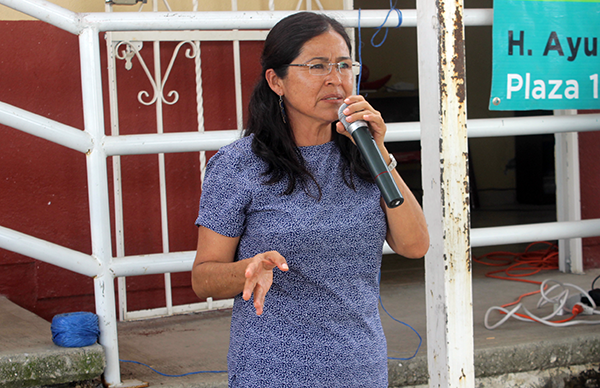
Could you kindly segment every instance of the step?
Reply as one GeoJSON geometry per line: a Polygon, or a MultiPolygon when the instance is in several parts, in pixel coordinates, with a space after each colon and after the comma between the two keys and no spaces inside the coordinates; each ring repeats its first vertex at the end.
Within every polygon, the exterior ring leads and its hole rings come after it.
{"type": "Polygon", "coordinates": [[[34,387],[61,384],[96,379],[103,373],[106,361],[104,350],[98,343],[85,347],[75,348],[59,347],[52,342],[51,323],[9,301],[6,297],[0,296],[0,386],[8,388],[34,387]]]}

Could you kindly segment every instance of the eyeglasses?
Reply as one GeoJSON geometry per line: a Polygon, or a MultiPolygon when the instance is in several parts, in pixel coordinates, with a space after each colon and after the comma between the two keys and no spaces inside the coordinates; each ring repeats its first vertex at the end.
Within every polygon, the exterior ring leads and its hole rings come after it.
{"type": "Polygon", "coordinates": [[[307,67],[310,75],[323,76],[330,74],[333,67],[336,67],[339,73],[346,76],[357,75],[362,64],[355,62],[342,61],[337,63],[323,63],[301,64],[289,64],[286,66],[307,67]]]}

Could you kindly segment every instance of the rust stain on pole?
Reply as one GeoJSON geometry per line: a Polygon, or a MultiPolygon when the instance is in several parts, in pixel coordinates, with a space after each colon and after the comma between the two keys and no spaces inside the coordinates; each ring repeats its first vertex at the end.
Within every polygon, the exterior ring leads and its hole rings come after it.
{"type": "Polygon", "coordinates": [[[453,32],[454,38],[453,40],[455,56],[452,61],[455,74],[454,77],[458,87],[456,91],[459,103],[464,104],[466,97],[466,87],[464,83],[465,77],[465,55],[464,32],[464,27],[461,12],[461,6],[460,1],[456,1],[456,9],[454,19],[454,28],[453,32]]]}

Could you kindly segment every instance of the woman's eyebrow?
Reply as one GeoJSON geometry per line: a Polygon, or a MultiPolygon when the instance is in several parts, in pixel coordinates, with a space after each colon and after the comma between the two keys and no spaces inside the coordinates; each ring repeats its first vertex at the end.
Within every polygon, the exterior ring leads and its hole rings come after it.
{"type": "Polygon", "coordinates": [[[328,58],[324,57],[314,57],[310,59],[306,62],[308,62],[316,60],[324,61],[324,62],[329,60],[328,58]]]}
{"type": "MultiPolygon", "coordinates": [[[[310,59],[306,62],[310,62],[316,60],[317,60],[325,62],[329,61],[329,58],[327,57],[314,57],[310,59]]],[[[341,56],[336,58],[337,61],[345,60],[349,60],[352,59],[348,56],[341,56]]]]}

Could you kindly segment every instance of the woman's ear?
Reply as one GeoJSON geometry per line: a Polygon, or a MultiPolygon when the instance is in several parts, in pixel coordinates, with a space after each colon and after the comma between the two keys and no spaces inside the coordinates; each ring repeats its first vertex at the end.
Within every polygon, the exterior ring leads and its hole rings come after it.
{"type": "Polygon", "coordinates": [[[265,78],[271,89],[278,95],[283,95],[283,88],[281,83],[281,79],[279,77],[273,69],[267,69],[265,73],[265,78]]]}

